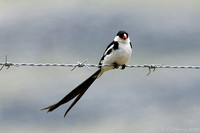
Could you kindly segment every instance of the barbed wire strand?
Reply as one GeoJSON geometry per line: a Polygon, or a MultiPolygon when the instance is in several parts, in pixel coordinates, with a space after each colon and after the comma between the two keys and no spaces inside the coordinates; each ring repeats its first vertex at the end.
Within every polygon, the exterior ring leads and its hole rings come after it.
{"type": "MultiPolygon", "coordinates": [[[[84,62],[79,62],[79,61],[75,64],[66,64],[50,63],[14,63],[8,62],[7,57],[6,55],[5,58],[5,62],[3,63],[0,62],[0,71],[5,67],[7,67],[7,69],[11,67],[12,66],[18,67],[21,66],[37,66],[42,67],[53,66],[58,67],[56,66],[63,67],[74,67],[70,70],[72,71],[77,67],[85,67],[89,70],[91,70],[90,67],[94,67],[109,66],[113,66],[112,64],[104,65],[90,64],[86,64],[87,60],[83,61],[84,62]]],[[[148,68],[149,70],[148,75],[147,73],[147,77],[151,72],[152,70],[155,71],[155,69],[160,68],[164,68],[173,69],[171,68],[178,69],[200,69],[200,66],[194,66],[190,65],[186,66],[174,65],[155,64],[145,64],[141,65],[137,64],[135,65],[127,65],[124,67],[129,68],[148,68]]]]}

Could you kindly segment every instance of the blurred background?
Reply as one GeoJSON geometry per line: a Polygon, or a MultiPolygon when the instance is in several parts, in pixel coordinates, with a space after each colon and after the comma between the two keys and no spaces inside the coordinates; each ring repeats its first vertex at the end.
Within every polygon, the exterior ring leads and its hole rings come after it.
{"type": "MultiPolygon", "coordinates": [[[[70,103],[66,104],[60,107],[53,112],[48,114],[40,109],[49,105],[53,104],[62,98],[75,87],[98,69],[93,67],[91,72],[84,68],[78,68],[73,71],[69,68],[59,67],[12,67],[7,70],[3,69],[0,73],[0,126],[1,132],[10,133],[23,133],[32,132],[43,133],[63,132],[78,133],[100,133],[104,132],[115,133],[119,133],[127,131],[140,133],[181,132],[185,131],[196,132],[200,132],[200,76],[200,70],[162,69],[157,69],[147,77],[148,69],[140,68],[128,68],[124,70],[113,70],[106,73],[92,85],[78,103],[71,110],[65,119],[63,116],[70,103]]],[[[24,63],[74,63],[88,59],[88,63],[94,64],[98,63],[106,47],[113,39],[119,30],[126,30],[128,33],[133,45],[133,54],[128,64],[158,64],[181,65],[200,65],[200,0],[169,0],[165,1],[155,0],[109,0],[105,1],[89,0],[23,0],[0,0],[0,62],[3,62],[6,54],[9,62],[24,63]]]]}

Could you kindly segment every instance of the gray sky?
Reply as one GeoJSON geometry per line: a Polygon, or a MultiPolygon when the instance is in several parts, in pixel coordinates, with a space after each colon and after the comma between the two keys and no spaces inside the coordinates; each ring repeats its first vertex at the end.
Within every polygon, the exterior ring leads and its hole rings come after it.
{"type": "MultiPolygon", "coordinates": [[[[53,112],[47,114],[39,109],[56,102],[66,95],[67,93],[92,74],[97,69],[93,67],[91,72],[84,68],[77,69],[71,72],[70,68],[48,67],[12,67],[9,69],[0,71],[0,78],[1,83],[0,94],[0,125],[1,131],[9,133],[42,132],[40,133],[62,132],[81,133],[106,132],[120,133],[126,131],[145,133],[176,132],[185,130],[194,132],[200,130],[199,122],[200,118],[199,78],[200,70],[190,70],[158,69],[147,77],[148,69],[138,69],[114,70],[106,73],[91,86],[83,97],[74,107],[66,118],[62,118],[69,104],[64,105],[53,112]]],[[[199,57],[200,55],[200,6],[199,0],[177,0],[159,1],[155,0],[93,1],[88,0],[82,1],[66,1],[62,0],[52,1],[21,0],[17,1],[7,0],[0,0],[0,62],[4,62],[4,55],[8,55],[9,62],[60,63],[74,63],[88,59],[88,63],[98,63],[104,50],[113,39],[117,32],[122,29],[128,32],[133,45],[133,54],[131,59],[127,64],[160,64],[183,65],[200,65],[199,57]]]]}

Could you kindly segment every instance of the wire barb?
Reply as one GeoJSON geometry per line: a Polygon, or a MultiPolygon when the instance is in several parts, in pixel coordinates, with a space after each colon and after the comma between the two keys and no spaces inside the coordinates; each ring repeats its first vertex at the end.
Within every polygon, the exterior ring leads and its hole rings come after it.
{"type": "Polygon", "coordinates": [[[87,64],[84,64],[87,62],[87,58],[86,60],[80,63],[78,60],[77,64],[70,70],[72,71],[77,67],[86,67],[90,72],[91,70],[87,64]]]}
{"type": "Polygon", "coordinates": [[[7,62],[7,55],[5,55],[5,63],[0,63],[0,65],[2,65],[2,67],[0,68],[0,72],[4,67],[8,67],[5,69],[9,69],[12,64],[12,63],[7,62]]]}
{"type": "Polygon", "coordinates": [[[157,67],[158,66],[160,65],[149,64],[151,65],[145,64],[146,67],[148,67],[149,71],[146,76],[149,76],[151,74],[152,70],[155,71],[157,67]]]}

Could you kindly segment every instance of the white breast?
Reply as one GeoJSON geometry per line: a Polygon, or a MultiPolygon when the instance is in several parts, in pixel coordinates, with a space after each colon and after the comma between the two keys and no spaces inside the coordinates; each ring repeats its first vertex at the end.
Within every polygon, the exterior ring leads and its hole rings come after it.
{"type": "MultiPolygon", "coordinates": [[[[112,52],[111,54],[107,55],[104,59],[102,63],[103,65],[108,64],[113,64],[115,63],[121,66],[122,65],[126,64],[131,55],[132,51],[132,49],[129,42],[127,43],[119,43],[119,48],[117,50],[113,51],[112,52]]],[[[104,67],[104,69],[103,67],[104,71],[111,70],[109,69],[113,69],[113,67],[104,67]]]]}

